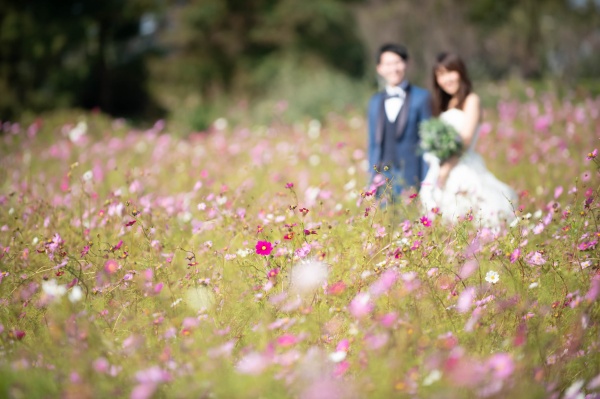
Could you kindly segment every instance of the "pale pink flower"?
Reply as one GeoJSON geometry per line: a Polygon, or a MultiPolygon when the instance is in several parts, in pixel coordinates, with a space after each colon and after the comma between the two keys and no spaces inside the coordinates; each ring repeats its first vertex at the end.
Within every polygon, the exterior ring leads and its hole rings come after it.
{"type": "Polygon", "coordinates": [[[349,305],[349,310],[352,315],[357,319],[361,319],[369,315],[373,310],[374,306],[368,293],[360,292],[354,298],[349,305]]]}
{"type": "Polygon", "coordinates": [[[517,261],[520,258],[521,252],[520,248],[517,248],[511,253],[510,258],[510,262],[513,263],[517,261]]]}
{"type": "Polygon", "coordinates": [[[478,269],[479,265],[477,261],[473,260],[469,260],[462,266],[458,274],[461,279],[466,279],[469,277],[478,269]]]}
{"type": "Polygon", "coordinates": [[[310,252],[311,250],[311,245],[307,243],[304,243],[303,246],[295,251],[295,255],[299,257],[299,258],[303,258],[307,256],[310,252]]]}
{"type": "Polygon", "coordinates": [[[586,293],[585,298],[590,303],[596,300],[600,292],[600,275],[596,275],[592,278],[591,283],[590,290],[586,293]]]}
{"type": "Polygon", "coordinates": [[[109,369],[110,365],[107,359],[103,357],[101,357],[97,359],[92,364],[95,371],[99,373],[107,373],[109,369]]]}
{"type": "Polygon", "coordinates": [[[238,372],[242,374],[254,375],[258,375],[262,373],[271,363],[268,357],[260,353],[256,352],[250,352],[241,358],[237,363],[235,367],[238,372]]]}
{"type": "Polygon", "coordinates": [[[215,348],[212,348],[207,351],[207,355],[212,358],[221,357],[229,357],[231,354],[235,346],[235,342],[236,341],[232,340],[215,348]]]}
{"type": "Polygon", "coordinates": [[[333,375],[336,377],[340,377],[344,375],[349,368],[350,364],[347,360],[343,360],[337,364],[334,370],[333,375]]]}
{"type": "Polygon", "coordinates": [[[153,289],[154,293],[154,294],[158,294],[162,291],[164,284],[165,283],[160,282],[156,284],[153,289]]]}
{"type": "Polygon", "coordinates": [[[471,308],[473,300],[475,297],[475,287],[468,287],[464,290],[463,290],[459,296],[457,303],[457,309],[459,313],[466,313],[471,308]]]}
{"type": "Polygon", "coordinates": [[[389,335],[386,333],[380,333],[378,334],[367,334],[364,339],[366,347],[371,350],[376,350],[381,348],[386,345],[389,339],[389,335]]]}
{"type": "Polygon", "coordinates": [[[349,350],[349,346],[350,344],[348,339],[342,339],[338,344],[336,347],[336,351],[341,351],[346,352],[349,350]]]}
{"type": "Polygon", "coordinates": [[[476,307],[473,311],[470,318],[466,323],[464,328],[466,332],[472,332],[475,326],[481,317],[484,310],[480,307],[476,307]]]}
{"type": "Polygon", "coordinates": [[[486,366],[491,372],[494,378],[498,379],[503,380],[511,376],[515,369],[515,365],[511,355],[507,353],[500,353],[492,355],[487,361],[486,366]]]}
{"type": "MultiPolygon", "coordinates": [[[[340,380],[330,378],[330,376],[323,376],[318,379],[310,383],[300,394],[299,399],[340,399],[347,398],[349,393],[347,386],[347,383],[340,380]]],[[[343,374],[342,370],[335,375],[340,376],[343,374]]]]}
{"type": "Polygon", "coordinates": [[[167,372],[157,366],[155,366],[148,369],[139,371],[136,373],[136,377],[138,384],[133,390],[130,397],[132,399],[150,399],[160,384],[171,380],[171,375],[167,372]]]}
{"type": "Polygon", "coordinates": [[[563,187],[561,186],[559,186],[555,188],[554,194],[554,198],[556,199],[561,195],[563,191],[563,187]]]}
{"type": "Polygon", "coordinates": [[[386,328],[390,328],[393,327],[396,322],[398,318],[397,314],[395,312],[391,312],[384,315],[380,317],[379,321],[382,326],[386,328]]]}
{"type": "Polygon", "coordinates": [[[534,266],[542,265],[546,263],[546,261],[543,256],[539,251],[534,251],[536,252],[532,252],[527,255],[527,262],[531,265],[536,265],[534,266]]]}
{"type": "Polygon", "coordinates": [[[378,280],[371,284],[369,288],[369,292],[374,299],[386,293],[394,284],[398,279],[398,273],[392,269],[388,269],[382,273],[378,280]]]}

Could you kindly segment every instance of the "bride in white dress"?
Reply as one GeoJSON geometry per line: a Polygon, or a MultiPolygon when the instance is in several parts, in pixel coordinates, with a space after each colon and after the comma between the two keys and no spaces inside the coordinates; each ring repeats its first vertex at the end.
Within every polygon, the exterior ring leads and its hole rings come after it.
{"type": "Polygon", "coordinates": [[[515,219],[515,211],[518,199],[515,191],[488,171],[482,158],[475,150],[481,115],[480,98],[471,91],[471,84],[464,63],[456,54],[441,53],[438,57],[433,72],[434,89],[433,94],[433,114],[454,127],[459,133],[463,141],[463,152],[460,157],[455,156],[442,163],[433,155],[428,153],[423,156],[429,166],[429,170],[422,184],[419,196],[426,212],[432,217],[439,213],[445,221],[454,222],[460,218],[472,215],[473,219],[485,226],[496,227],[515,219]]]}

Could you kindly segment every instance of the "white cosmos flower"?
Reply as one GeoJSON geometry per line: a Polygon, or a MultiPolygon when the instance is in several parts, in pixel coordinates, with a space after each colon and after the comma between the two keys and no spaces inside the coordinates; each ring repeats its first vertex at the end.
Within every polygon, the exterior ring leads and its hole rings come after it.
{"type": "Polygon", "coordinates": [[[79,285],[75,285],[71,290],[68,295],[68,299],[73,303],[80,301],[83,297],[83,291],[79,285]]]}
{"type": "Polygon", "coordinates": [[[337,363],[341,362],[342,361],[346,358],[347,354],[345,351],[337,351],[330,354],[329,353],[329,358],[332,362],[337,363]]]}
{"type": "Polygon", "coordinates": [[[93,176],[93,172],[92,170],[88,170],[83,174],[82,179],[87,182],[88,181],[92,180],[93,176]]]}
{"type": "Polygon", "coordinates": [[[433,369],[424,380],[423,383],[424,386],[428,386],[441,379],[442,375],[442,374],[439,370],[435,369],[433,369]]]}
{"type": "Polygon", "coordinates": [[[486,273],[485,280],[488,282],[494,284],[498,282],[499,280],[499,275],[497,272],[493,271],[489,271],[486,273]]]}
{"type": "Polygon", "coordinates": [[[87,123],[83,121],[80,121],[75,127],[70,130],[68,134],[69,138],[72,142],[76,142],[83,136],[87,133],[87,123]]]}
{"type": "Polygon", "coordinates": [[[42,284],[42,289],[44,293],[48,295],[53,297],[58,298],[62,297],[66,292],[66,286],[64,285],[58,285],[56,281],[56,280],[53,279],[48,281],[44,281],[42,284]]]}
{"type": "Polygon", "coordinates": [[[249,249],[239,249],[236,254],[242,258],[244,258],[249,255],[252,251],[249,249]]]}
{"type": "Polygon", "coordinates": [[[312,292],[322,286],[327,281],[328,271],[327,265],[319,261],[309,259],[307,260],[303,260],[294,265],[291,270],[291,289],[302,294],[307,294],[312,292]]]}

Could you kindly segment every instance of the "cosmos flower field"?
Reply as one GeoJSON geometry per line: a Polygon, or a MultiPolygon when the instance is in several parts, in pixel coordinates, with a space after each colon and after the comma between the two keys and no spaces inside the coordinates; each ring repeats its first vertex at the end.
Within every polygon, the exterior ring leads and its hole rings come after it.
{"type": "Polygon", "coordinates": [[[466,214],[450,225],[426,216],[413,192],[406,192],[396,210],[381,206],[367,188],[366,127],[362,115],[332,115],[323,123],[312,121],[296,125],[230,126],[221,118],[208,133],[172,132],[161,120],[148,130],[133,130],[124,122],[89,113],[56,119],[39,118],[30,125],[1,122],[0,146],[0,397],[17,398],[502,398],[600,398],[600,324],[599,195],[600,99],[537,93],[525,101],[505,100],[486,110],[478,147],[489,169],[519,192],[515,223],[495,229],[479,226],[476,219],[466,214]]]}

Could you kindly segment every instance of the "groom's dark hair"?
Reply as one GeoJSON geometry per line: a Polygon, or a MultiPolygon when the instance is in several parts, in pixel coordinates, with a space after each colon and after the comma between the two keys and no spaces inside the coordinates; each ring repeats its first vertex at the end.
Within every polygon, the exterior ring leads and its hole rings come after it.
{"type": "Polygon", "coordinates": [[[379,64],[381,61],[381,55],[386,52],[390,52],[394,53],[398,55],[405,61],[407,61],[409,57],[406,47],[400,44],[387,43],[381,46],[377,54],[376,64],[379,64]]]}

